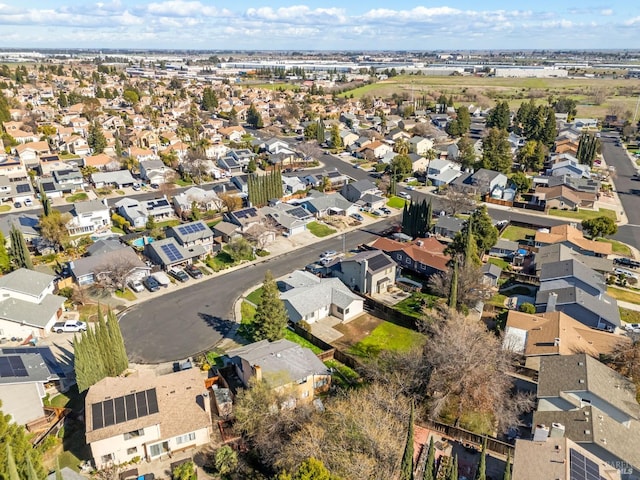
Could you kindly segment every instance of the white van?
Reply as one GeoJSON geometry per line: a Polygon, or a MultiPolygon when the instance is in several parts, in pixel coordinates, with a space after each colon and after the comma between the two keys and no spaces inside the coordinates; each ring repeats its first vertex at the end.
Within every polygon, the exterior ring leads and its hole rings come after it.
{"type": "Polygon", "coordinates": [[[616,275],[623,275],[627,277],[637,278],[637,274],[634,272],[621,268],[616,268],[614,271],[616,275]]]}
{"type": "Polygon", "coordinates": [[[167,275],[163,272],[159,271],[160,272],[156,272],[151,275],[161,286],[165,288],[169,286],[171,283],[171,281],[167,275]]]}

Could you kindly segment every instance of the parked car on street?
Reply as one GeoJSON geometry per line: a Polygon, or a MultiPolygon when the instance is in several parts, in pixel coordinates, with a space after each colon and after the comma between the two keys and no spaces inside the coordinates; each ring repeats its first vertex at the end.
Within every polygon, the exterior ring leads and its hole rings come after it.
{"type": "Polygon", "coordinates": [[[640,333],[640,324],[638,323],[629,323],[631,324],[626,324],[625,327],[624,327],[627,332],[636,333],[640,333]]]}
{"type": "Polygon", "coordinates": [[[22,206],[23,205],[19,202],[14,202],[13,206],[15,207],[13,208],[21,208],[22,206]]]}
{"type": "Polygon", "coordinates": [[[392,213],[392,212],[389,208],[385,207],[381,207],[380,209],[383,213],[388,215],[392,213]]]}
{"type": "Polygon", "coordinates": [[[407,200],[411,200],[411,195],[405,192],[401,192],[397,194],[399,195],[398,196],[407,200]]]}
{"type": "Polygon", "coordinates": [[[329,258],[334,256],[337,255],[337,251],[333,250],[327,250],[320,255],[321,258],[329,258]]]}
{"type": "Polygon", "coordinates": [[[203,275],[202,271],[197,267],[193,265],[190,264],[184,267],[184,271],[189,275],[195,279],[201,278],[203,275]]]}
{"type": "Polygon", "coordinates": [[[159,290],[160,289],[160,285],[154,277],[150,276],[145,278],[142,282],[145,287],[151,292],[155,292],[159,290]]]}

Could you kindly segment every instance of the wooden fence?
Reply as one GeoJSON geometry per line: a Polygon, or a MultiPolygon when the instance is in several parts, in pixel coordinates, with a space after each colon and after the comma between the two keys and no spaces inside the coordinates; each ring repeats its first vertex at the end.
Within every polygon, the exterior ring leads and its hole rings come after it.
{"type": "Polygon", "coordinates": [[[489,436],[480,435],[464,429],[455,426],[433,421],[425,421],[420,425],[438,432],[462,443],[466,444],[470,444],[480,449],[485,438],[486,438],[487,450],[505,456],[509,455],[513,458],[515,447],[510,444],[489,436]]]}

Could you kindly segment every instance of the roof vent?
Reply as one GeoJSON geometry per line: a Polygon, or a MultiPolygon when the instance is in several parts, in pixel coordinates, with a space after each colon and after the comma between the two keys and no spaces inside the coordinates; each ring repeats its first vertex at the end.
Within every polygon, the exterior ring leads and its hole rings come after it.
{"type": "Polygon", "coordinates": [[[584,434],[586,435],[590,435],[591,433],[591,431],[589,430],[584,430],[584,434]]]}
{"type": "Polygon", "coordinates": [[[583,379],[579,379],[579,381],[577,381],[581,384],[584,384],[585,382],[585,380],[583,379]]]}

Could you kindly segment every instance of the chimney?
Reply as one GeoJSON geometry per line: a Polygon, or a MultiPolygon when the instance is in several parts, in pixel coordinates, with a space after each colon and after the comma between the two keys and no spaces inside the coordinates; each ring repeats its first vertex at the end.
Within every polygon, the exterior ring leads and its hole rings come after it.
{"type": "Polygon", "coordinates": [[[564,437],[565,431],[565,427],[563,424],[557,423],[552,423],[551,431],[550,432],[549,437],[554,438],[560,438],[564,437]]]}
{"type": "Polygon", "coordinates": [[[536,425],[534,432],[533,441],[538,442],[546,442],[549,436],[549,428],[544,425],[545,424],[539,424],[541,425],[536,425]]]}
{"type": "Polygon", "coordinates": [[[548,297],[546,308],[545,312],[555,312],[556,310],[557,299],[558,297],[557,293],[553,292],[551,292],[548,297]]]}
{"type": "Polygon", "coordinates": [[[211,401],[208,390],[202,393],[203,406],[205,411],[209,416],[211,419],[211,401]]]}
{"type": "Polygon", "coordinates": [[[257,382],[263,381],[262,380],[262,371],[260,366],[258,365],[256,365],[252,368],[254,368],[254,374],[257,382]]]}

